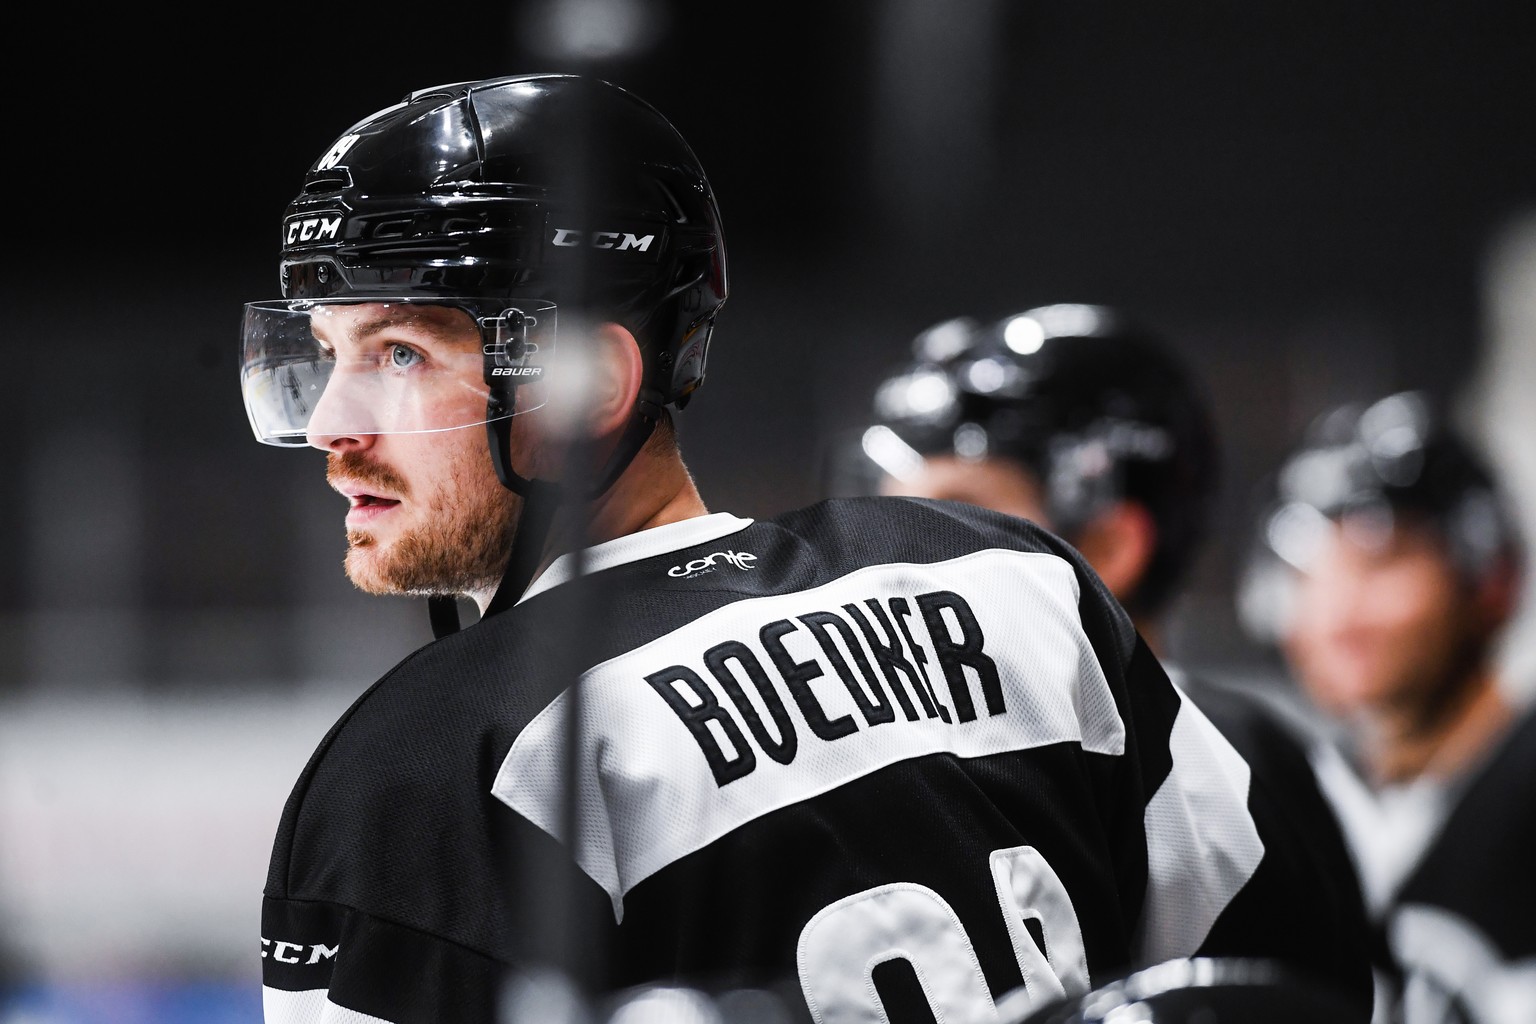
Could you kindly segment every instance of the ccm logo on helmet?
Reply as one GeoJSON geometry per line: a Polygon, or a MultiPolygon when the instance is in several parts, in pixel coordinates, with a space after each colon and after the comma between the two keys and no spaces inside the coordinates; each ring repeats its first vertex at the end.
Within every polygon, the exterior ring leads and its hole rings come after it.
{"type": "Polygon", "coordinates": [[[757,561],[757,556],[750,553],[739,553],[732,551],[721,551],[693,560],[683,565],[675,566],[668,570],[668,576],[685,578],[708,572],[714,571],[716,560],[723,560],[739,569],[744,570],[752,568],[751,563],[757,561]]]}
{"type": "Polygon", "coordinates": [[[299,242],[314,242],[337,239],[343,216],[334,214],[305,215],[292,218],[285,223],[284,245],[292,245],[299,242]]]}
{"type": "Polygon", "coordinates": [[[606,231],[593,232],[589,238],[584,238],[583,232],[572,229],[557,229],[551,241],[553,245],[565,247],[579,246],[584,243],[593,248],[604,249],[647,251],[655,238],[653,234],[638,236],[628,232],[606,231]]]}

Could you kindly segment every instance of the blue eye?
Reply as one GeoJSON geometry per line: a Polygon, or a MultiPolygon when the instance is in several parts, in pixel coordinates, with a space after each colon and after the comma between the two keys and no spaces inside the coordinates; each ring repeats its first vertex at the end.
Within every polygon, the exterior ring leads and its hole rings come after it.
{"type": "Polygon", "coordinates": [[[421,361],[423,357],[418,351],[407,346],[397,344],[390,347],[390,355],[391,365],[396,368],[407,368],[421,361]]]}

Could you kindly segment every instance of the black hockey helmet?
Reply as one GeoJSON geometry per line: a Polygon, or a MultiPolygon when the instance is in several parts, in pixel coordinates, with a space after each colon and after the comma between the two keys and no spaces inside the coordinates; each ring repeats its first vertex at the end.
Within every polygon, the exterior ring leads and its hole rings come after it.
{"type": "Polygon", "coordinates": [[[1144,504],[1156,524],[1158,545],[1141,585],[1127,603],[1150,612],[1164,606],[1186,574],[1205,537],[1219,481],[1219,450],[1208,400],[1165,339],[1115,310],[1099,305],[1057,304],[1029,309],[985,325],[963,317],[932,326],[913,340],[913,361],[883,381],[874,394],[875,425],[862,436],[863,451],[885,473],[899,478],[914,457],[943,453],[968,458],[1000,456],[1017,460],[1042,484],[1052,528],[1068,540],[1111,501],[1126,499],[1144,504]]]}
{"type": "Polygon", "coordinates": [[[242,377],[253,428],[264,443],[303,445],[307,416],[324,385],[325,367],[306,364],[315,349],[303,318],[324,303],[390,298],[401,302],[455,301],[477,318],[486,335],[489,419],[528,407],[495,391],[516,381],[490,378],[492,349],[504,368],[546,362],[554,343],[553,320],[560,307],[621,323],[637,337],[645,363],[644,401],[681,408],[703,380],[712,325],[728,293],[725,249],[715,197],[692,149],[662,114],[628,91],[598,79],[543,73],[420,89],[352,126],[313,164],[281,220],[281,300],[246,304],[242,377]]]}
{"type": "MultiPolygon", "coordinates": [[[[728,290],[726,255],[716,199],[695,154],[673,125],[651,105],[607,81],[566,74],[536,74],[456,83],[420,90],[352,125],[313,163],[281,220],[280,299],[246,303],[242,331],[241,388],[253,431],[264,444],[307,445],[313,435],[424,432],[485,425],[496,474],[525,500],[504,578],[485,614],[508,608],[525,589],[567,484],[522,477],[512,465],[510,420],[545,403],[560,336],[557,323],[613,321],[629,329],[638,341],[645,372],[627,429],[605,464],[576,489],[590,497],[612,485],[671,406],[681,409],[704,379],[709,337],[728,290]],[[354,323],[361,316],[463,325],[480,346],[460,346],[416,374],[408,348],[351,346],[338,355],[327,325],[354,323]]],[[[437,635],[457,629],[457,613],[450,595],[429,598],[437,635]]]]}
{"type": "Polygon", "coordinates": [[[1243,621],[1255,638],[1274,641],[1286,615],[1291,573],[1307,569],[1324,525],[1345,520],[1353,535],[1368,543],[1402,520],[1429,527],[1443,540],[1448,554],[1463,579],[1473,586],[1504,559],[1520,558],[1521,541],[1491,467],[1468,438],[1452,424],[1446,411],[1421,390],[1406,390],[1369,402],[1346,402],[1317,417],[1268,483],[1238,592],[1243,621]]]}
{"type": "Polygon", "coordinates": [[[1334,989],[1274,960],[1251,958],[1183,958],[1148,967],[1101,986],[1084,995],[1016,1013],[1009,1012],[1006,1000],[998,1007],[1004,1024],[1252,1024],[1292,1024],[1301,1020],[1317,1024],[1359,1024],[1369,1018],[1369,1010],[1334,989]]]}

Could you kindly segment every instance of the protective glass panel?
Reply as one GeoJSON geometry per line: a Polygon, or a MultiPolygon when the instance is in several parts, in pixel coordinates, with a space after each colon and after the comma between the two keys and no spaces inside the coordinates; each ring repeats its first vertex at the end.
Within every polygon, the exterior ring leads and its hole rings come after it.
{"type": "Polygon", "coordinates": [[[555,351],[556,309],[552,302],[516,299],[345,298],[321,300],[277,300],[246,303],[242,333],[241,388],[252,429],[260,442],[282,446],[319,445],[340,436],[433,432],[471,427],[540,408],[547,398],[546,374],[555,351]]]}
{"type": "Polygon", "coordinates": [[[898,488],[922,470],[924,456],[891,428],[877,424],[841,430],[830,437],[821,448],[821,489],[831,497],[848,497],[872,495],[898,488]]]}

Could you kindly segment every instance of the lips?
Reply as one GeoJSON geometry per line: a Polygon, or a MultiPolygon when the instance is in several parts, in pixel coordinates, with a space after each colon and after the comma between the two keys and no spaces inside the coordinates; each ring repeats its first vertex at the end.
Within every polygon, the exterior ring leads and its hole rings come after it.
{"type": "Polygon", "coordinates": [[[338,484],[336,488],[349,501],[349,509],[346,519],[349,526],[354,526],[375,522],[382,516],[400,505],[400,500],[385,494],[380,494],[359,485],[338,484]]]}

